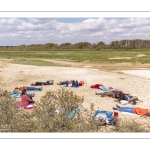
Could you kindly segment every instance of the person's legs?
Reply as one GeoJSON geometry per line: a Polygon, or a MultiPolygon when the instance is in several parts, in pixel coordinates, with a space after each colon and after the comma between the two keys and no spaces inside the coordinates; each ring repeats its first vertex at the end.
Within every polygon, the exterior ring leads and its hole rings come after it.
{"type": "Polygon", "coordinates": [[[32,99],[32,94],[25,94],[31,99],[32,99]]]}
{"type": "Polygon", "coordinates": [[[125,96],[123,92],[119,92],[118,102],[119,101],[120,103],[121,100],[125,100],[125,96]]]}
{"type": "Polygon", "coordinates": [[[110,91],[106,92],[105,91],[102,95],[101,93],[101,97],[104,97],[113,95],[114,93],[110,91]]]}
{"type": "Polygon", "coordinates": [[[27,87],[26,90],[35,90],[37,88],[33,87],[27,87]]]}
{"type": "Polygon", "coordinates": [[[76,87],[80,86],[79,85],[78,80],[76,80],[76,87]]]}
{"type": "Polygon", "coordinates": [[[29,87],[27,87],[26,90],[41,90],[42,88],[29,87]]]}
{"type": "Polygon", "coordinates": [[[29,104],[34,104],[36,102],[34,101],[30,101],[32,102],[28,101],[29,104]]]}
{"type": "Polygon", "coordinates": [[[61,85],[64,85],[65,83],[65,81],[61,82],[61,85]]]}
{"type": "Polygon", "coordinates": [[[72,87],[76,86],[75,85],[75,81],[73,79],[72,81],[72,87]]]}
{"type": "Polygon", "coordinates": [[[66,82],[66,87],[68,87],[68,82],[66,82]]]}
{"type": "Polygon", "coordinates": [[[121,107],[117,109],[120,111],[125,112],[134,113],[134,108],[128,107],[121,107]]]}
{"type": "Polygon", "coordinates": [[[77,81],[75,81],[75,87],[79,86],[77,85],[77,81]]]}

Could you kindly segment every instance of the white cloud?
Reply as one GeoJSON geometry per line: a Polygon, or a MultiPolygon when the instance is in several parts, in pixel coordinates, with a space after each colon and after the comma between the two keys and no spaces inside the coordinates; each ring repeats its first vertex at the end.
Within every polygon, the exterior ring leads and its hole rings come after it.
{"type": "Polygon", "coordinates": [[[8,18],[10,19],[6,18],[2,18],[1,20],[0,18],[0,25],[14,25],[22,23],[23,21],[19,19],[15,18],[8,18]]]}
{"type": "Polygon", "coordinates": [[[0,21],[0,45],[6,45],[6,42],[2,42],[8,40],[6,39],[11,39],[11,42],[7,43],[7,45],[16,45],[27,44],[41,43],[43,44],[49,42],[53,42],[57,44],[62,44],[60,43],[68,42],[75,43],[85,41],[93,43],[96,43],[100,41],[105,41],[103,42],[108,43],[113,40],[130,39],[140,38],[141,39],[146,39],[149,37],[150,33],[150,18],[123,18],[119,19],[115,18],[99,18],[95,19],[91,18],[85,20],[81,22],[68,23],[62,22],[58,22],[53,18],[1,18],[0,21]]]}

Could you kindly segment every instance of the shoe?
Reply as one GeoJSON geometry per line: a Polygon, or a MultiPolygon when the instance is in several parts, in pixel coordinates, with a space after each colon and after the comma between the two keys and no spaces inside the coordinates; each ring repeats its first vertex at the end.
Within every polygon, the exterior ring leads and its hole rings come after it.
{"type": "Polygon", "coordinates": [[[116,104],[116,107],[119,108],[121,107],[116,104]]]}
{"type": "Polygon", "coordinates": [[[118,108],[113,107],[113,110],[118,110],[118,108]]]}
{"type": "Polygon", "coordinates": [[[35,102],[36,101],[32,101],[31,103],[30,101],[30,104],[34,104],[35,102]]]}
{"type": "Polygon", "coordinates": [[[134,101],[133,100],[132,105],[136,105],[136,101],[134,101]]]}

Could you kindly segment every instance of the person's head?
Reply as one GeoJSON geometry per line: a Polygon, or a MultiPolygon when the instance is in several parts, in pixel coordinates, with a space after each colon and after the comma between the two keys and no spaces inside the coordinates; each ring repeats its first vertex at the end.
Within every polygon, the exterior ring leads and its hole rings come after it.
{"type": "Polygon", "coordinates": [[[22,91],[22,95],[25,95],[26,93],[26,89],[23,89],[22,91]]]}
{"type": "Polygon", "coordinates": [[[26,89],[21,90],[25,92],[26,92],[26,89]]]}
{"type": "Polygon", "coordinates": [[[98,119],[101,123],[102,122],[105,120],[102,116],[99,116],[98,119]]]}

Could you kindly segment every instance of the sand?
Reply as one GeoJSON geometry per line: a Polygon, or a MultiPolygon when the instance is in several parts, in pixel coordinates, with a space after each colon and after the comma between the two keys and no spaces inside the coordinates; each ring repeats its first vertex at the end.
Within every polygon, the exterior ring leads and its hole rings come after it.
{"type": "MultiPolygon", "coordinates": [[[[73,88],[69,85],[68,89],[75,91],[75,93],[81,96],[85,95],[84,96],[84,100],[83,107],[90,109],[90,103],[94,103],[95,109],[99,108],[104,110],[111,111],[113,106],[115,106],[117,102],[114,102],[114,98],[104,97],[95,94],[95,92],[104,92],[98,89],[91,89],[90,86],[98,83],[102,84],[106,87],[112,87],[115,89],[119,89],[126,93],[136,96],[144,102],[137,103],[136,107],[137,106],[141,107],[146,108],[150,107],[150,96],[149,92],[150,82],[150,70],[144,70],[140,69],[134,70],[130,70],[108,71],[101,71],[103,70],[87,67],[82,68],[74,67],[46,67],[34,66],[14,64],[8,63],[2,60],[0,63],[0,88],[5,89],[3,90],[13,91],[15,87],[26,86],[30,86],[30,84],[38,81],[43,82],[52,79],[54,80],[54,85],[43,86],[43,92],[36,92],[34,99],[36,101],[40,101],[41,96],[42,96],[49,90],[57,90],[61,86],[56,84],[60,81],[69,80],[83,80],[87,83],[85,85],[79,88],[73,88]]],[[[127,115],[119,112],[119,116],[126,117],[126,116],[130,117],[133,115],[127,115]]],[[[125,105],[132,107],[134,106],[130,104],[125,105]]],[[[124,105],[119,104],[122,106],[124,105]]]]}

